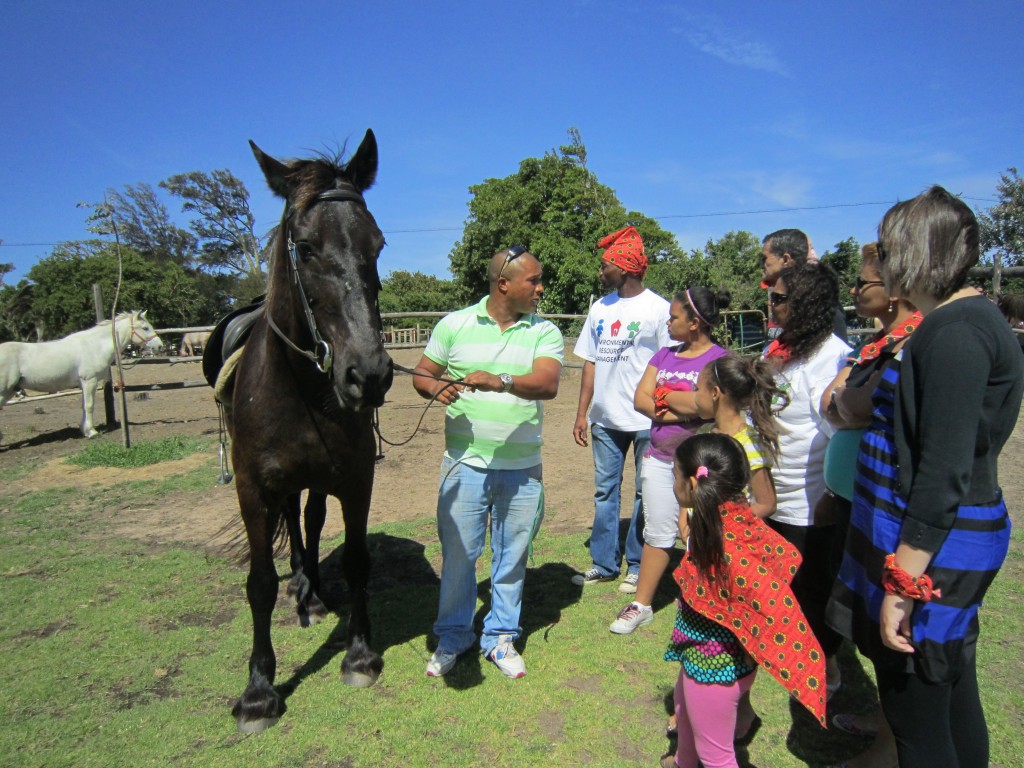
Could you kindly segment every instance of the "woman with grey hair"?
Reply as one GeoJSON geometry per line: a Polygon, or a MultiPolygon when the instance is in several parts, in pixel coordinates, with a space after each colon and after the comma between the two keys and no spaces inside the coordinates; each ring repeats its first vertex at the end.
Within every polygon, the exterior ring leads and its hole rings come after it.
{"type": "Polygon", "coordinates": [[[843,563],[829,610],[829,623],[854,642],[874,664],[883,712],[895,735],[900,767],[940,766],[988,768],[988,732],[977,688],[976,651],[979,605],[1006,557],[1011,527],[997,479],[997,459],[1017,420],[1024,388],[1024,362],[1007,324],[993,303],[966,284],[968,272],[979,258],[977,222],[971,208],[938,186],[887,211],[879,228],[879,248],[887,292],[907,298],[925,317],[884,375],[874,394],[873,422],[861,441],[850,529],[843,563]]]}

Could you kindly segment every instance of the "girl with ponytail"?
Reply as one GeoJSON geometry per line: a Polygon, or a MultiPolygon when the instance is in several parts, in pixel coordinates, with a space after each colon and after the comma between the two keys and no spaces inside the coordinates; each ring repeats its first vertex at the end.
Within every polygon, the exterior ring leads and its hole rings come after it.
{"type": "Polygon", "coordinates": [[[774,368],[765,360],[755,357],[741,357],[731,354],[707,364],[699,376],[695,393],[696,404],[700,417],[714,420],[714,432],[732,436],[744,447],[750,470],[750,500],[753,511],[760,517],[766,517],[775,511],[776,497],[770,470],[778,457],[778,429],[773,415],[789,403],[788,395],[779,388],[774,377],[774,368]]]}
{"type": "MultiPolygon", "coordinates": [[[[697,434],[677,446],[673,468],[674,490],[680,509],[679,528],[688,550],[673,575],[680,588],[679,612],[665,659],[682,663],[674,694],[679,748],[673,758],[663,758],[662,765],[696,768],[698,764],[735,767],[735,730],[740,699],[751,689],[758,666],[763,667],[824,725],[825,721],[824,656],[788,585],[800,565],[800,554],[753,513],[745,495],[750,475],[744,448],[733,438],[723,433],[697,434]]],[[[760,724],[756,717],[738,743],[748,744],[760,724]]]]}

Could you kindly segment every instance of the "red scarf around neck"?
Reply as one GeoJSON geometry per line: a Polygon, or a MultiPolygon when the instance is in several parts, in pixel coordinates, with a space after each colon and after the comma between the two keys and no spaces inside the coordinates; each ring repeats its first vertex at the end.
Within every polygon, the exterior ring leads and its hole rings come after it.
{"type": "Polygon", "coordinates": [[[707,580],[701,577],[690,557],[685,556],[673,574],[685,602],[699,614],[733,632],[753,659],[780,683],[827,728],[824,654],[790,588],[790,583],[801,562],[801,556],[795,548],[754,514],[747,503],[727,502],[721,506],[725,563],[724,574],[715,573],[707,580]]]}
{"type": "Polygon", "coordinates": [[[856,353],[847,359],[853,364],[862,363],[878,357],[886,347],[911,335],[923,319],[920,311],[915,311],[905,322],[889,333],[879,332],[856,353]]]}
{"type": "Polygon", "coordinates": [[[765,359],[770,360],[774,358],[778,360],[781,365],[788,363],[791,358],[791,350],[777,339],[771,342],[765,350],[764,355],[765,359]]]}

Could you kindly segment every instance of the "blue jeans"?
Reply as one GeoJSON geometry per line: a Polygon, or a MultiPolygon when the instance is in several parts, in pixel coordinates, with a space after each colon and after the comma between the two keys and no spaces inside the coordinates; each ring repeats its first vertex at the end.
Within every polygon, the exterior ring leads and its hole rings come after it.
{"type": "Polygon", "coordinates": [[[606,576],[617,575],[620,571],[622,555],[619,539],[619,525],[621,505],[621,490],[623,471],[627,454],[632,444],[636,471],[636,483],[632,516],[625,544],[625,554],[628,573],[638,573],[643,546],[643,522],[641,495],[641,462],[650,442],[650,431],[619,431],[591,423],[591,437],[595,470],[595,513],[590,542],[590,550],[593,566],[606,576]]]}
{"type": "Polygon", "coordinates": [[[520,636],[519,622],[529,546],[543,516],[542,465],[516,470],[491,470],[469,466],[446,457],[442,460],[437,509],[438,533],[442,548],[442,568],[438,616],[433,629],[438,638],[438,649],[459,654],[475,642],[473,626],[477,595],[476,563],[483,550],[487,533],[490,526],[492,559],[491,572],[491,608],[485,619],[479,646],[486,655],[498,644],[500,635],[520,636]]]}

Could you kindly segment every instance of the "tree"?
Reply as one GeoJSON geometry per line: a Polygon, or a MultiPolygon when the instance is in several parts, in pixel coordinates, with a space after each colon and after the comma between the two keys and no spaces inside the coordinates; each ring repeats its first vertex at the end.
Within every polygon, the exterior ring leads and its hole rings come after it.
{"type": "Polygon", "coordinates": [[[450,311],[459,307],[458,292],[454,282],[418,272],[397,270],[384,278],[379,296],[380,312],[450,311]]]}
{"type": "MultiPolygon", "coordinates": [[[[702,250],[693,250],[688,259],[669,265],[671,280],[658,291],[667,297],[690,286],[704,286],[714,290],[727,287],[731,295],[729,310],[753,309],[764,310],[766,299],[764,291],[760,289],[761,275],[760,265],[761,241],[752,233],[745,231],[731,231],[717,241],[709,239],[702,250]]],[[[651,287],[660,286],[657,282],[649,281],[651,287]]]]}
{"type": "Polygon", "coordinates": [[[45,337],[45,330],[36,321],[31,310],[33,285],[23,278],[17,285],[0,285],[0,342],[11,341],[39,341],[45,337]]]}
{"type": "Polygon", "coordinates": [[[861,262],[861,247],[856,238],[851,237],[843,241],[836,243],[833,251],[827,251],[821,256],[822,261],[828,264],[837,274],[839,279],[840,303],[845,306],[851,304],[851,298],[849,290],[855,283],[860,272],[861,262]]]}
{"type": "Polygon", "coordinates": [[[225,169],[208,173],[196,171],[174,175],[158,185],[182,200],[182,211],[194,215],[189,226],[199,242],[198,259],[201,265],[210,270],[228,270],[247,280],[256,280],[263,284],[264,249],[262,239],[255,233],[255,218],[249,206],[249,195],[242,181],[225,169]]]}
{"type": "Polygon", "coordinates": [[[107,191],[105,204],[90,204],[93,211],[87,221],[87,229],[102,234],[111,234],[108,216],[115,215],[120,241],[140,255],[161,263],[168,262],[175,263],[186,269],[192,266],[197,254],[197,241],[194,234],[178,227],[171,222],[167,209],[149,184],[140,183],[136,185],[125,185],[123,194],[111,189],[107,191]]]}
{"type": "Polygon", "coordinates": [[[523,243],[544,265],[545,298],[541,310],[548,313],[581,313],[587,310],[591,296],[599,292],[597,243],[600,238],[631,223],[642,235],[651,265],[684,257],[673,235],[648,217],[633,211],[627,212],[611,189],[601,184],[586,165],[586,149],[576,128],[568,130],[570,143],[545,153],[544,157],[523,159],[517,173],[471,186],[470,212],[462,237],[450,253],[451,270],[460,289],[460,304],[476,299],[488,291],[487,265],[492,254],[512,244],[523,243]]]}
{"type": "MultiPolygon", "coordinates": [[[[95,325],[95,312],[91,285],[99,283],[105,303],[104,314],[109,315],[115,293],[118,270],[117,250],[114,244],[91,240],[85,248],[81,242],[57,246],[50,255],[36,263],[27,274],[31,284],[31,309],[22,318],[23,324],[27,318],[44,330],[40,337],[55,338],[95,325]]],[[[206,311],[204,298],[197,289],[193,278],[174,263],[157,264],[126,247],[121,247],[122,275],[118,304],[119,309],[147,309],[154,326],[186,325],[206,311]]]]}
{"type": "Polygon", "coordinates": [[[994,267],[993,290],[997,297],[1001,291],[1001,266],[1024,266],[1024,180],[1019,176],[1016,167],[1010,167],[1006,173],[1000,174],[1000,181],[996,189],[999,202],[986,211],[977,211],[980,230],[980,245],[983,253],[992,252],[991,259],[994,267]]]}

